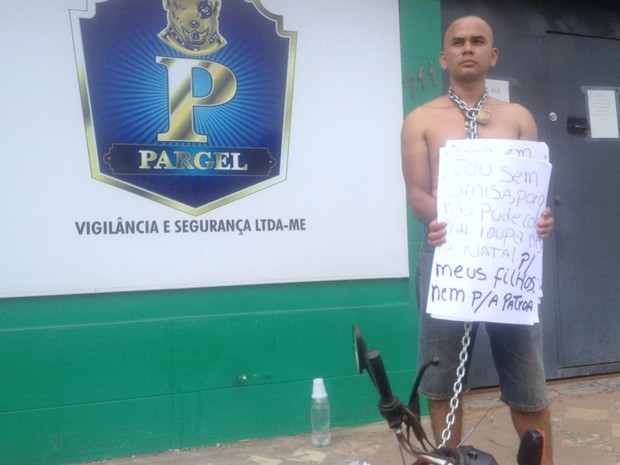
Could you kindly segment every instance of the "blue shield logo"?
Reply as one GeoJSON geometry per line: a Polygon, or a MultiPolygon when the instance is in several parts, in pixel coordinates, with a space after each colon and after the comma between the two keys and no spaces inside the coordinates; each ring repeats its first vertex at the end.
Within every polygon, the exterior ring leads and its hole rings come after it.
{"type": "Polygon", "coordinates": [[[91,172],[94,178],[193,215],[199,215],[280,182],[286,179],[296,40],[296,33],[283,30],[281,17],[271,14],[256,0],[89,0],[86,11],[71,10],[76,58],[91,172]]]}

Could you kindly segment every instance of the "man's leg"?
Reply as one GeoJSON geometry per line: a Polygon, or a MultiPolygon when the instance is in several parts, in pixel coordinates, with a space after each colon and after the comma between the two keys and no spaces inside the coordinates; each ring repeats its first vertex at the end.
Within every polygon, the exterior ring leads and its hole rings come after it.
{"type": "Polygon", "coordinates": [[[532,326],[522,325],[511,325],[487,324],[486,327],[490,337],[495,365],[499,375],[501,391],[501,399],[510,407],[513,423],[520,438],[530,427],[539,430],[545,437],[545,445],[544,449],[545,465],[552,465],[551,431],[542,353],[542,334],[540,323],[532,326]]]}
{"type": "MultiPolygon", "coordinates": [[[[419,335],[418,368],[435,358],[439,359],[439,365],[429,367],[422,378],[418,394],[429,398],[429,411],[435,444],[439,445],[442,441],[442,433],[446,426],[446,417],[450,410],[450,399],[454,393],[454,384],[457,378],[456,369],[459,364],[459,354],[462,349],[462,340],[464,333],[464,323],[431,318],[426,312],[434,251],[433,247],[429,246],[425,236],[422,245],[416,271],[416,296],[419,308],[419,335]]],[[[445,446],[454,447],[460,442],[461,430],[462,410],[459,402],[459,408],[455,413],[455,422],[451,429],[451,437],[445,446]]],[[[470,356],[473,346],[477,325],[475,325],[471,335],[470,356]]]]}
{"type": "Polygon", "coordinates": [[[523,412],[510,408],[511,415],[514,426],[521,439],[528,429],[536,429],[542,433],[544,437],[543,458],[543,463],[546,465],[553,465],[551,430],[549,410],[548,408],[535,412],[523,412]]]}
{"type": "MultiPolygon", "coordinates": [[[[442,434],[446,426],[446,417],[451,410],[450,405],[450,400],[429,400],[429,411],[435,445],[439,445],[443,442],[442,434]]],[[[455,413],[455,421],[450,430],[451,432],[450,438],[445,445],[450,448],[454,448],[457,447],[461,439],[462,429],[462,405],[459,401],[459,405],[455,413]]]]}

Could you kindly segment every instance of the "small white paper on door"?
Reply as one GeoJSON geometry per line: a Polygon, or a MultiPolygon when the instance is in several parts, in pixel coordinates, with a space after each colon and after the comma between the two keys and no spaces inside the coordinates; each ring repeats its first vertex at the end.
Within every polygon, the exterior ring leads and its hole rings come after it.
{"type": "Polygon", "coordinates": [[[587,89],[587,94],[591,136],[593,138],[619,138],[618,121],[618,114],[616,94],[616,90],[587,89]]]}
{"type": "Polygon", "coordinates": [[[510,103],[509,81],[504,80],[486,79],[486,86],[489,96],[494,97],[502,101],[510,103]]]}

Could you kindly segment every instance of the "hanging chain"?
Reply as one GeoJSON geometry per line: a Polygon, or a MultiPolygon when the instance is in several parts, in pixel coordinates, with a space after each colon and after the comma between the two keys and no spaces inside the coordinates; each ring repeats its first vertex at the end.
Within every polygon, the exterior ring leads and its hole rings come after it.
{"type": "Polygon", "coordinates": [[[486,88],[482,97],[481,97],[473,108],[469,108],[466,103],[455,94],[451,87],[448,88],[448,97],[456,104],[463,114],[465,118],[465,125],[467,132],[468,139],[477,139],[478,121],[478,114],[486,102],[488,95],[486,88]]]}
{"type": "MultiPolygon", "coordinates": [[[[442,433],[442,442],[439,448],[445,447],[451,436],[451,429],[456,419],[455,413],[459,405],[459,398],[463,388],[463,379],[465,375],[466,368],[465,366],[468,359],[468,351],[471,341],[471,333],[473,325],[471,322],[464,322],[464,334],[462,340],[462,348],[459,354],[459,365],[456,371],[457,379],[453,387],[453,396],[450,400],[450,411],[446,417],[446,426],[442,433]]],[[[455,94],[450,86],[448,92],[449,97],[457,106],[462,112],[465,118],[465,126],[467,130],[469,139],[477,139],[478,135],[477,131],[478,115],[487,100],[488,94],[486,90],[473,108],[469,108],[466,103],[455,94]]]]}
{"type": "Polygon", "coordinates": [[[468,357],[468,349],[471,342],[471,332],[473,326],[471,322],[465,322],[464,327],[465,332],[462,341],[462,349],[459,355],[460,363],[456,371],[457,379],[453,386],[454,394],[450,401],[451,410],[446,417],[446,426],[442,433],[442,442],[439,448],[444,448],[451,435],[451,428],[456,420],[455,413],[459,404],[459,397],[463,388],[462,382],[465,375],[465,367],[468,357]]]}

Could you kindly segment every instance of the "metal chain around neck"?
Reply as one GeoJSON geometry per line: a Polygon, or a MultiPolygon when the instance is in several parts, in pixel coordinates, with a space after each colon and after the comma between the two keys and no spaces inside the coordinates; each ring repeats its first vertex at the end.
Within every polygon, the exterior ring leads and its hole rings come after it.
{"type": "Polygon", "coordinates": [[[454,394],[450,401],[450,411],[446,417],[446,426],[442,433],[442,442],[439,447],[440,449],[446,446],[447,443],[451,436],[451,429],[456,419],[455,414],[459,404],[459,397],[463,388],[463,379],[465,375],[465,367],[468,357],[468,349],[471,342],[471,333],[473,325],[471,322],[465,322],[464,327],[465,332],[462,341],[462,349],[459,355],[460,363],[456,371],[457,379],[453,387],[454,394]]]}
{"type": "MultiPolygon", "coordinates": [[[[459,404],[459,398],[463,388],[463,380],[466,370],[465,366],[468,358],[468,349],[471,342],[471,332],[474,325],[470,322],[464,322],[464,334],[462,340],[462,348],[459,354],[459,365],[456,369],[457,379],[453,387],[453,396],[450,400],[450,411],[446,417],[446,426],[442,433],[442,442],[438,448],[445,447],[451,436],[451,429],[456,419],[455,413],[459,404]]],[[[468,139],[477,139],[477,117],[479,112],[486,102],[488,95],[486,88],[483,95],[473,108],[469,108],[466,103],[455,94],[450,86],[448,92],[449,97],[457,106],[462,112],[465,118],[465,124],[468,134],[468,139]]]]}
{"type": "Polygon", "coordinates": [[[487,89],[473,108],[469,108],[465,102],[455,94],[451,87],[448,88],[448,97],[454,102],[464,115],[465,119],[465,125],[467,132],[468,139],[477,139],[478,137],[477,128],[478,130],[477,118],[480,111],[486,102],[488,96],[487,89]]]}

